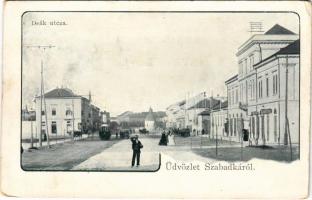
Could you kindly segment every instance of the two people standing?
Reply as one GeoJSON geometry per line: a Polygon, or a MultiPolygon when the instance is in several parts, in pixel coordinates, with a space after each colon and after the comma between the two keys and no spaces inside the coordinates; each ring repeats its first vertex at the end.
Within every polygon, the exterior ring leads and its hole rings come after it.
{"type": "Polygon", "coordinates": [[[159,142],[159,145],[165,145],[165,146],[167,145],[172,146],[170,145],[175,145],[174,139],[174,135],[170,130],[166,135],[166,132],[164,131],[161,136],[161,138],[159,142]]]}

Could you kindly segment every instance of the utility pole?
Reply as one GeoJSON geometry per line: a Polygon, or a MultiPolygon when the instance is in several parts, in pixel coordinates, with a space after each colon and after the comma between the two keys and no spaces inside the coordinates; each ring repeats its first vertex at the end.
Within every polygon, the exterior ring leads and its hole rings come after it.
{"type": "Polygon", "coordinates": [[[46,102],[44,94],[44,86],[43,75],[42,77],[42,82],[43,98],[44,106],[45,118],[46,124],[45,122],[46,127],[47,143],[48,148],[50,147],[49,136],[49,129],[48,122],[47,113],[48,115],[46,107],[46,102]]]}
{"type": "Polygon", "coordinates": [[[33,145],[33,122],[31,119],[31,148],[35,147],[33,145]]]}
{"type": "Polygon", "coordinates": [[[42,147],[42,98],[43,94],[42,89],[42,82],[43,70],[42,61],[41,64],[41,76],[40,91],[40,114],[39,112],[40,117],[39,134],[39,146],[42,147]]]}
{"type": "Polygon", "coordinates": [[[72,119],[73,123],[72,126],[73,124],[72,129],[72,139],[74,142],[74,130],[75,126],[74,119],[74,101],[72,98],[72,119]]]}
{"type": "Polygon", "coordinates": [[[285,97],[285,117],[284,121],[285,119],[284,134],[284,144],[287,145],[288,145],[288,136],[287,132],[288,122],[288,58],[286,55],[286,76],[285,80],[286,84],[285,97]]]}
{"type": "MultiPolygon", "coordinates": [[[[43,100],[44,102],[44,109],[45,117],[46,125],[45,123],[46,128],[47,140],[48,147],[49,147],[49,143],[48,126],[47,116],[45,100],[44,95],[44,87],[43,70],[43,58],[41,58],[41,75],[40,92],[40,109],[39,116],[40,114],[39,135],[39,146],[42,147],[42,110],[43,112],[42,108],[43,100]]],[[[25,45],[26,48],[33,48],[41,50],[43,50],[44,53],[46,49],[50,49],[55,47],[56,46],[48,45],[25,45]]],[[[44,58],[44,55],[43,56],[44,58]]]]}
{"type": "Polygon", "coordinates": [[[287,146],[289,141],[290,149],[290,158],[292,162],[292,147],[290,131],[289,127],[288,110],[288,72],[288,55],[286,55],[286,79],[285,77],[286,83],[285,100],[285,127],[284,134],[284,144],[287,146]]]}

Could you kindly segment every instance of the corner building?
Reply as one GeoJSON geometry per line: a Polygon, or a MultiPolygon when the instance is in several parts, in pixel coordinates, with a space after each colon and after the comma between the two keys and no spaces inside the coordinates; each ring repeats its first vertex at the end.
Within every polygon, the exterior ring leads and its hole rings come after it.
{"type": "Polygon", "coordinates": [[[299,137],[299,50],[299,36],[291,31],[277,24],[263,34],[255,34],[239,47],[237,54],[239,70],[237,75],[227,80],[225,83],[227,87],[228,101],[229,136],[236,141],[241,141],[242,128],[249,130],[250,135],[249,139],[253,145],[272,144],[283,143],[287,144],[285,133],[285,127],[286,109],[288,110],[288,119],[292,142],[297,144],[299,137]],[[286,90],[286,76],[288,78],[287,93],[286,90]],[[286,92],[288,97],[287,108],[286,107],[286,92]]]}

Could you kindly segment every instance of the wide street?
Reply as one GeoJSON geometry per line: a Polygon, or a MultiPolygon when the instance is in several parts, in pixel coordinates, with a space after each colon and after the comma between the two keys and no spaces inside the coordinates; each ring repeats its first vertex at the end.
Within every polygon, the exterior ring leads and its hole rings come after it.
{"type": "Polygon", "coordinates": [[[206,161],[211,159],[202,157],[197,155],[191,151],[189,146],[162,146],[158,145],[159,137],[140,136],[140,140],[144,147],[141,151],[141,160],[140,167],[131,167],[132,152],[130,140],[123,140],[104,150],[100,153],[91,157],[85,161],[74,167],[73,166],[73,170],[143,170],[154,171],[159,168],[160,157],[159,156],[160,154],[168,156],[176,160],[185,161],[190,161],[194,160],[199,161],[206,161]]]}
{"type": "MultiPolygon", "coordinates": [[[[291,161],[290,156],[289,147],[277,147],[265,149],[245,146],[242,150],[240,144],[223,140],[218,140],[218,155],[216,159],[215,140],[204,137],[197,136],[189,137],[185,137],[175,136],[175,145],[171,146],[162,146],[158,145],[160,139],[160,135],[152,135],[140,135],[139,139],[144,146],[141,150],[141,162],[139,167],[131,167],[132,152],[131,141],[128,139],[117,139],[113,136],[109,141],[102,141],[96,136],[93,138],[87,138],[77,141],[54,144],[49,148],[44,147],[38,150],[25,150],[22,156],[22,167],[26,170],[64,170],[101,171],[105,170],[114,171],[155,171],[159,168],[160,162],[163,158],[189,162],[194,161],[206,162],[220,160],[233,162],[240,161],[247,161],[253,158],[272,160],[277,160],[287,162],[291,161]]],[[[298,148],[295,146],[293,150],[293,159],[298,159],[298,148]]]]}
{"type": "Polygon", "coordinates": [[[39,150],[25,150],[22,156],[22,168],[28,170],[137,170],[154,171],[159,169],[160,155],[169,157],[176,160],[187,161],[201,161],[205,162],[212,159],[208,158],[205,158],[192,152],[190,145],[187,138],[177,137],[179,144],[174,146],[159,146],[158,144],[160,137],[159,135],[145,136],[141,134],[139,139],[142,143],[144,147],[141,151],[141,160],[140,167],[131,167],[132,152],[131,145],[131,141],[128,139],[116,139],[113,135],[110,141],[101,141],[98,137],[92,138],[87,138],[79,141],[62,143],[52,145],[50,149],[45,147],[39,150]]]}

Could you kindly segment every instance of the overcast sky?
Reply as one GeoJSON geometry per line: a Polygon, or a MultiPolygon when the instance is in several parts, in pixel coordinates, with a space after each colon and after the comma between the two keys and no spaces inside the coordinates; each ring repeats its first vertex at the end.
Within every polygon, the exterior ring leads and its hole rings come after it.
{"type": "Polygon", "coordinates": [[[237,73],[238,69],[235,54],[239,46],[251,36],[248,23],[252,21],[263,22],[264,32],[277,23],[296,33],[300,32],[298,18],[295,14],[243,13],[105,13],[26,13],[23,18],[23,45],[52,45],[57,46],[43,54],[36,48],[24,48],[23,57],[23,105],[30,104],[34,95],[39,93],[40,83],[40,63],[42,58],[44,62],[45,88],[46,92],[60,86],[71,88],[77,94],[86,95],[90,90],[93,95],[93,103],[103,109],[108,110],[113,116],[125,111],[147,111],[150,106],[155,110],[164,110],[169,105],[186,98],[187,93],[194,94],[205,91],[209,93],[225,95],[226,91],[224,81],[237,73]],[[32,25],[32,21],[41,21],[63,21],[67,25],[59,26],[52,25],[40,26],[32,25]]]}

